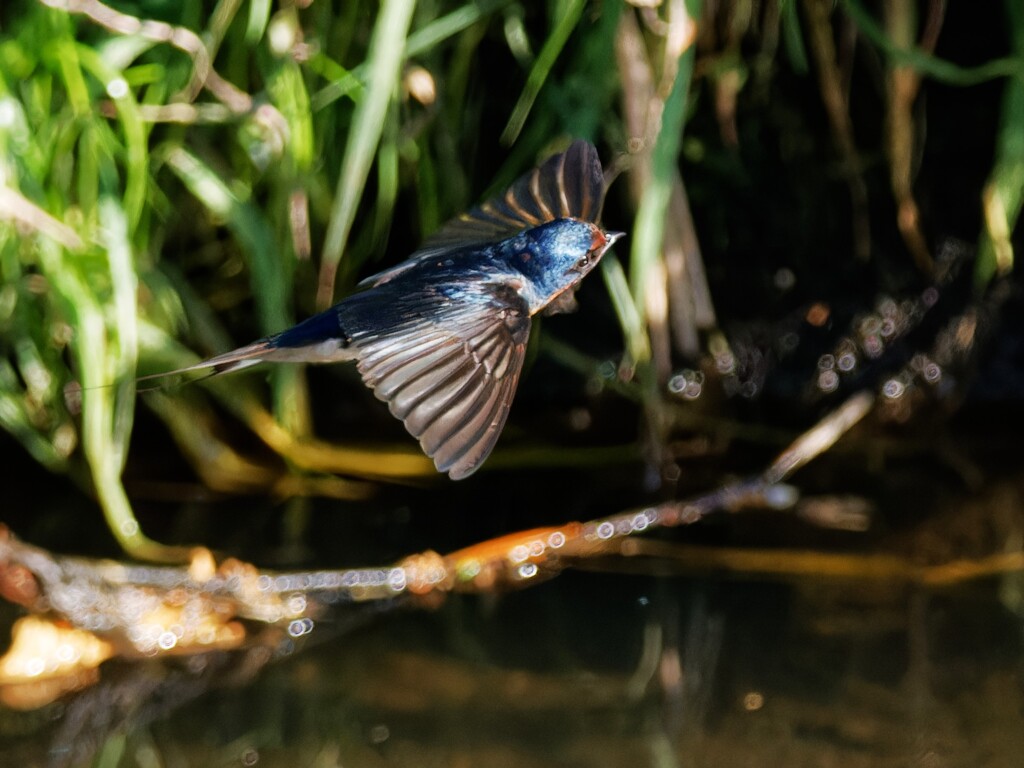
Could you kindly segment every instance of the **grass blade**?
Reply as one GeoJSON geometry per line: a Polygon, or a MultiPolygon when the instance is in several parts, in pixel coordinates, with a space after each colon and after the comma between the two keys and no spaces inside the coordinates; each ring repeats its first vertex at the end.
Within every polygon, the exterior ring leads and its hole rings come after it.
{"type": "Polygon", "coordinates": [[[528,76],[526,84],[501,136],[502,143],[509,145],[515,142],[520,133],[534,103],[554,64],[580,19],[584,5],[583,0],[571,0],[540,52],[528,76]]]}
{"type": "Polygon", "coordinates": [[[348,136],[323,250],[316,306],[324,309],[333,301],[336,271],[350,234],[355,215],[382,132],[388,105],[398,85],[407,35],[415,2],[411,0],[385,0],[374,28],[368,55],[368,85],[364,99],[357,104],[348,136]]]}

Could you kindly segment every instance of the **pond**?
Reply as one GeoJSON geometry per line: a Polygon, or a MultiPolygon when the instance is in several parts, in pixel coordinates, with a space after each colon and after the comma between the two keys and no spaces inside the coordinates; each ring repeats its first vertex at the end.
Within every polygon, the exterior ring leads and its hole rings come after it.
{"type": "MultiPolygon", "coordinates": [[[[912,432],[885,443],[870,427],[797,473],[804,500],[794,511],[746,510],[714,514],[688,527],[650,534],[623,555],[590,560],[532,588],[498,594],[453,595],[429,605],[381,603],[337,607],[307,637],[181,659],[106,662],[98,683],[33,711],[3,710],[0,727],[5,765],[692,766],[749,765],[937,766],[1016,765],[1024,743],[1021,618],[1024,569],[1014,546],[1024,535],[1024,485],[1001,412],[977,405],[942,428],[941,440],[958,447],[951,455],[929,448],[912,432]],[[963,464],[982,469],[983,485],[972,485],[963,464]],[[822,526],[834,519],[868,521],[867,525],[822,526]],[[809,514],[823,509],[848,513],[845,518],[809,514]]],[[[251,502],[140,505],[145,515],[173,519],[177,535],[205,541],[280,568],[380,564],[429,546],[443,551],[517,529],[613,511],[624,491],[612,473],[576,472],[491,473],[475,484],[389,491],[376,500],[355,504],[307,503],[296,509],[251,502]]],[[[50,487],[10,521],[38,538],[56,517],[65,527],[50,537],[58,550],[88,530],[70,502],[63,514],[53,513],[62,489],[50,487]]],[[[76,551],[108,547],[84,534],[76,551]]]]}

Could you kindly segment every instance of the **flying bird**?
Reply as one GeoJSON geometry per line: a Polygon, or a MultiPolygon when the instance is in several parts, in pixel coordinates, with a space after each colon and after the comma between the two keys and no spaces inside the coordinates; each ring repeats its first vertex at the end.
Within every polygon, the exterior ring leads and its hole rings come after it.
{"type": "Polygon", "coordinates": [[[604,231],[599,224],[605,185],[597,151],[589,142],[577,141],[519,179],[505,192],[447,223],[405,261],[361,282],[359,290],[328,309],[284,331],[162,376],[207,369],[220,374],[265,362],[327,363],[354,360],[364,381],[417,440],[439,470],[458,480],[475,472],[491,452],[504,426],[521,372],[533,314],[567,312],[575,308],[574,289],[623,233],[604,231]]]}

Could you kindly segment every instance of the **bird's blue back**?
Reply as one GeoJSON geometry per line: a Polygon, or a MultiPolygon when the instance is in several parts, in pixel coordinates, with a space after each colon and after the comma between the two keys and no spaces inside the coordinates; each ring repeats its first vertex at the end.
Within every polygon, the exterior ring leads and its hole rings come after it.
{"type": "Polygon", "coordinates": [[[488,286],[510,288],[523,299],[528,314],[534,314],[556,295],[580,280],[570,270],[577,261],[587,254],[591,244],[591,225],[571,219],[560,219],[527,230],[498,242],[457,248],[423,259],[389,279],[374,284],[373,278],[365,281],[370,286],[348,297],[329,309],[304,321],[274,337],[272,342],[279,347],[300,347],[332,339],[341,339],[347,342],[419,320],[429,321],[425,314],[448,301],[488,301],[488,286]]]}

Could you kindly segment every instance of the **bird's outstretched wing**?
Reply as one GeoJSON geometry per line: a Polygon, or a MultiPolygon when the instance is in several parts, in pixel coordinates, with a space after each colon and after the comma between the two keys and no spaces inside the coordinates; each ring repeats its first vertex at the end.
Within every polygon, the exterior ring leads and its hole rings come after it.
{"type": "Polygon", "coordinates": [[[423,246],[402,263],[364,280],[363,284],[376,285],[389,281],[423,261],[467,247],[503,240],[522,231],[559,218],[574,218],[598,224],[603,203],[604,185],[602,168],[596,148],[590,142],[575,140],[565,152],[552,156],[541,165],[516,180],[504,194],[491,199],[450,221],[424,242],[423,246]]]}
{"type": "Polygon", "coordinates": [[[461,479],[475,471],[491,452],[505,423],[521,370],[530,329],[528,306],[515,292],[491,285],[468,285],[457,300],[435,287],[413,292],[392,291],[389,284],[355,296],[338,306],[342,325],[349,330],[362,378],[415,438],[440,472],[446,472],[454,479],[461,479]],[[388,308],[383,318],[379,313],[382,299],[388,308]]]}

